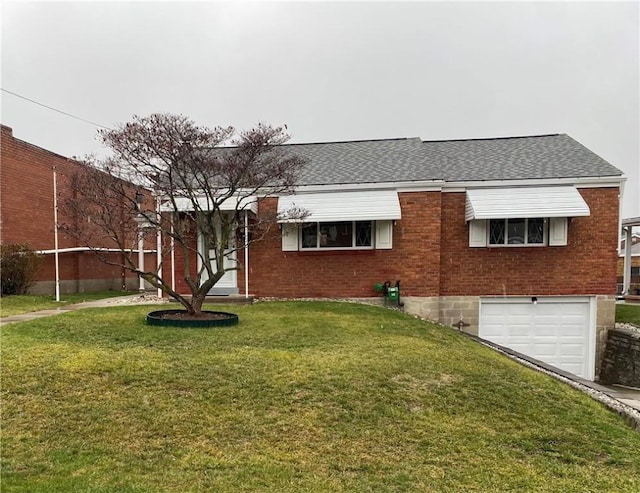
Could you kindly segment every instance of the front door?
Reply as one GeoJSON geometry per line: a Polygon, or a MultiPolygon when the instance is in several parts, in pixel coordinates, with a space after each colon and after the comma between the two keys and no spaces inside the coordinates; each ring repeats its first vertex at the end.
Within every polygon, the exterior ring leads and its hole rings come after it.
{"type": "MultiPolygon", "coordinates": [[[[238,294],[237,279],[237,270],[227,270],[223,276],[208,293],[210,295],[221,295],[238,294]]],[[[224,263],[225,269],[236,267],[237,263],[236,251],[232,251],[233,245],[230,239],[230,244],[225,253],[224,263]]],[[[204,236],[199,233],[198,244],[198,251],[203,254],[205,246],[204,236]]],[[[216,270],[215,250],[211,249],[209,252],[213,269],[216,270]]],[[[201,282],[205,282],[208,278],[208,274],[204,270],[201,282]]],[[[202,259],[198,256],[198,269],[201,265],[202,259]]]]}

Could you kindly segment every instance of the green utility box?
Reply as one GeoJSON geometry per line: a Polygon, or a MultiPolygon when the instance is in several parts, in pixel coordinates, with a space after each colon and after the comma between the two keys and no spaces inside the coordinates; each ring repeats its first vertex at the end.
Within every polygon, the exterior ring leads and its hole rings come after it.
{"type": "Polygon", "coordinates": [[[398,301],[399,299],[399,288],[397,287],[389,287],[387,290],[387,298],[391,301],[398,301]]]}

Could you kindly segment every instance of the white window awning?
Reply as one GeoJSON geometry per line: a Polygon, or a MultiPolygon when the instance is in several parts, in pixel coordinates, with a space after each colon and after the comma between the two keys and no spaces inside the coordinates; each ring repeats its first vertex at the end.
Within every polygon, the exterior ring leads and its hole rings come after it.
{"type": "Polygon", "coordinates": [[[590,209],[576,188],[572,186],[551,186],[547,187],[524,187],[502,188],[470,189],[466,191],[466,199],[465,220],[484,219],[551,217],[567,217],[590,216],[590,209]]]}
{"type": "MultiPolygon", "coordinates": [[[[246,210],[257,214],[257,198],[254,196],[233,196],[228,198],[219,204],[219,210],[224,211],[246,210]]],[[[162,203],[160,207],[160,212],[185,211],[194,211],[195,207],[192,199],[185,197],[175,197],[175,203],[176,207],[169,201],[162,203]]],[[[205,197],[199,197],[197,200],[198,210],[205,211],[213,210],[213,203],[205,197]]]]}
{"type": "Polygon", "coordinates": [[[334,192],[289,195],[278,197],[278,210],[279,222],[317,222],[340,221],[369,220],[393,220],[401,218],[401,210],[397,192],[392,190],[374,191],[334,192]],[[302,209],[309,214],[303,219],[287,219],[287,211],[302,209]]]}

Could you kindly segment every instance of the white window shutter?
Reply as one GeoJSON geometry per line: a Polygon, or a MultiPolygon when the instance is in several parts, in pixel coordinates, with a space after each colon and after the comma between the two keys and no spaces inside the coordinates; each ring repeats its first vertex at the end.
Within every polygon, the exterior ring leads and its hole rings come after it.
{"type": "Polygon", "coordinates": [[[383,221],[377,221],[375,226],[376,234],[376,238],[375,249],[392,249],[393,223],[393,221],[389,220],[385,220],[383,221]]]}
{"type": "Polygon", "coordinates": [[[566,246],[568,242],[568,222],[566,217],[551,217],[549,224],[549,246],[566,246]]]}
{"type": "Polygon", "coordinates": [[[298,225],[290,223],[282,223],[282,251],[298,251],[298,225]]]}
{"type": "Polygon", "coordinates": [[[480,220],[473,220],[469,221],[469,247],[487,247],[487,224],[485,218],[480,220]]]}

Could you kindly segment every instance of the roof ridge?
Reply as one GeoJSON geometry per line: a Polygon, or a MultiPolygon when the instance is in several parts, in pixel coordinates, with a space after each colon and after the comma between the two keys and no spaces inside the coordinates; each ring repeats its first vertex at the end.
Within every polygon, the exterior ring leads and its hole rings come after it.
{"type": "Polygon", "coordinates": [[[337,141],[311,142],[291,143],[287,143],[283,145],[290,146],[314,145],[323,144],[335,144],[352,143],[375,142],[401,141],[419,139],[418,137],[399,137],[397,138],[392,138],[370,139],[351,140],[337,141]]]}
{"type": "Polygon", "coordinates": [[[565,134],[555,133],[553,134],[525,135],[521,136],[497,137],[478,138],[458,139],[449,139],[427,140],[422,140],[422,143],[428,143],[451,142],[481,141],[494,140],[504,140],[521,139],[528,138],[551,137],[556,137],[565,134]]]}

